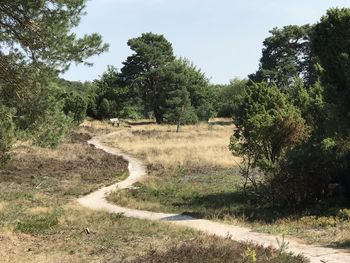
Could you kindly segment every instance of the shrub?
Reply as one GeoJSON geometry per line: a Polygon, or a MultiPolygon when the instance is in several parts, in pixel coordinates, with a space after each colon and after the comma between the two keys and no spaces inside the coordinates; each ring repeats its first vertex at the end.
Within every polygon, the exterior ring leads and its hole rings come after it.
{"type": "Polygon", "coordinates": [[[69,115],[70,113],[72,116],[74,121],[79,124],[79,123],[83,122],[86,116],[87,106],[87,102],[83,97],[78,94],[74,92],[70,92],[65,95],[64,105],[63,109],[65,113],[69,115]]]}
{"type": "Polygon", "coordinates": [[[110,110],[110,102],[106,99],[104,98],[100,104],[98,108],[98,118],[100,119],[104,119],[109,116],[110,110]]]}
{"type": "Polygon", "coordinates": [[[8,161],[10,157],[8,152],[11,148],[12,142],[14,138],[14,124],[12,120],[12,111],[9,109],[0,104],[0,167],[8,161]]]}

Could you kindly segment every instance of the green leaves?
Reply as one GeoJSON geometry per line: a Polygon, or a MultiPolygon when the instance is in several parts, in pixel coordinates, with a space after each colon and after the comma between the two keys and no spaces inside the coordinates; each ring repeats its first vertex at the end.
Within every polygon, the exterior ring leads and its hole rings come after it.
{"type": "Polygon", "coordinates": [[[139,37],[128,40],[128,44],[135,53],[127,58],[121,71],[120,78],[124,86],[128,86],[131,91],[135,91],[135,95],[142,100],[144,117],[155,116],[157,123],[168,122],[174,123],[193,122],[197,122],[199,117],[202,120],[207,120],[214,115],[213,102],[214,100],[212,91],[208,80],[202,72],[186,59],[176,59],[173,52],[171,43],[166,40],[163,35],[158,35],[151,33],[144,33],[139,37]]]}
{"type": "Polygon", "coordinates": [[[0,168],[7,162],[10,156],[9,156],[8,152],[10,149],[12,145],[14,138],[14,124],[12,120],[14,111],[9,109],[10,108],[4,107],[0,102],[0,168]]]}
{"type": "MultiPolygon", "coordinates": [[[[61,94],[53,84],[57,79],[58,72],[66,71],[72,62],[90,64],[86,61],[90,56],[95,55],[107,50],[108,45],[103,43],[101,37],[97,34],[86,35],[80,38],[70,31],[77,26],[84,11],[86,0],[14,0],[0,2],[0,43],[1,47],[0,56],[0,109],[13,108],[17,115],[0,119],[1,135],[3,139],[0,148],[1,156],[10,149],[10,139],[15,129],[16,134],[26,134],[38,145],[55,147],[67,132],[73,120],[63,113],[63,104],[60,97],[61,94]]],[[[75,105],[75,121],[82,121],[82,117],[77,108],[86,108],[80,100],[79,105],[75,105]]]]}
{"type": "Polygon", "coordinates": [[[302,26],[290,25],[282,28],[274,28],[270,31],[271,36],[265,39],[263,43],[264,47],[262,51],[262,57],[260,60],[259,70],[254,74],[250,75],[251,79],[256,82],[265,81],[273,82],[280,88],[288,88],[295,78],[298,77],[303,78],[304,82],[308,86],[314,83],[316,79],[314,68],[315,60],[311,52],[310,45],[310,35],[314,27],[307,25],[302,26]]]}
{"type": "Polygon", "coordinates": [[[265,83],[260,83],[247,86],[245,94],[234,121],[236,129],[234,136],[231,140],[231,150],[251,160],[252,167],[258,167],[268,174],[279,162],[287,150],[291,149],[307,138],[308,134],[308,130],[299,110],[293,105],[289,101],[286,95],[281,92],[276,86],[270,86],[265,83]]]}
{"type": "Polygon", "coordinates": [[[66,70],[72,61],[78,63],[84,62],[89,57],[96,54],[100,54],[108,49],[108,45],[102,43],[101,37],[97,34],[87,35],[82,38],[77,38],[75,34],[71,33],[71,29],[79,24],[81,16],[84,14],[85,0],[77,0],[73,1],[65,0],[44,0],[40,1],[32,0],[26,1],[18,0],[12,1],[2,1],[0,4],[0,21],[2,28],[0,32],[0,40],[2,45],[7,47],[7,55],[14,53],[22,56],[22,61],[44,64],[49,67],[61,70],[66,70]]]}

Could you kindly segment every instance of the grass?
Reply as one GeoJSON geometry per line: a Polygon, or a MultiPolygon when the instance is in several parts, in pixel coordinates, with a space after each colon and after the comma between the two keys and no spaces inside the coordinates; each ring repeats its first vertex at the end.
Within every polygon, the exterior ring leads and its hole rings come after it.
{"type": "MultiPolygon", "coordinates": [[[[0,172],[0,262],[127,262],[141,258],[156,248],[158,252],[165,253],[172,244],[192,244],[193,240],[200,240],[208,245],[212,243],[209,237],[186,228],[178,227],[166,223],[127,218],[119,214],[111,214],[101,211],[90,211],[79,206],[76,201],[76,197],[90,192],[102,186],[121,180],[127,176],[127,164],[121,159],[103,152],[87,145],[86,140],[96,133],[103,134],[114,130],[105,124],[96,122],[89,122],[82,127],[56,149],[44,149],[36,147],[27,142],[18,142],[14,148],[12,161],[0,172]]],[[[275,258],[277,252],[273,252],[269,249],[264,250],[249,244],[250,251],[261,250],[261,258],[275,258]]],[[[232,246],[233,251],[239,246],[236,242],[228,241],[232,246]]],[[[286,256],[290,259],[298,259],[291,256],[286,256]]],[[[217,259],[219,255],[213,254],[217,259]]]]}
{"type": "Polygon", "coordinates": [[[128,129],[122,128],[112,137],[107,140],[108,143],[136,156],[146,161],[149,173],[148,177],[137,185],[136,189],[123,190],[112,193],[109,197],[110,201],[129,207],[154,211],[173,212],[189,214],[197,217],[236,223],[253,228],[255,231],[288,235],[311,243],[344,248],[349,248],[350,225],[349,216],[339,213],[340,207],[321,203],[314,207],[306,208],[303,212],[264,206],[257,206],[244,195],[242,189],[242,182],[237,165],[238,158],[231,157],[227,147],[229,138],[235,128],[231,125],[210,125],[201,124],[194,126],[185,126],[179,134],[174,133],[174,126],[164,126],[154,125],[133,127],[128,129]]]}
{"type": "Polygon", "coordinates": [[[209,125],[204,123],[193,126],[182,126],[180,133],[175,133],[176,126],[166,125],[146,125],[134,126],[130,128],[121,128],[116,135],[107,139],[107,143],[111,145],[122,149],[125,151],[142,159],[148,164],[150,169],[178,169],[182,167],[196,170],[200,169],[204,170],[210,168],[227,168],[234,167],[239,158],[233,156],[228,149],[229,139],[233,131],[233,125],[221,126],[209,125]]]}

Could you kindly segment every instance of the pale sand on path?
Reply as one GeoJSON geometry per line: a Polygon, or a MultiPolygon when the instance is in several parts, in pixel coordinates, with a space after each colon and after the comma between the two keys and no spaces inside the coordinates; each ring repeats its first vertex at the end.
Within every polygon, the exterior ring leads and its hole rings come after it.
{"type": "MultiPolygon", "coordinates": [[[[137,182],[146,175],[146,169],[144,165],[141,161],[126,154],[115,148],[107,146],[102,142],[106,137],[113,136],[113,133],[91,139],[88,143],[99,149],[101,149],[108,153],[119,156],[128,161],[129,177],[118,183],[100,189],[85,196],[79,198],[78,202],[83,206],[91,209],[107,211],[111,213],[122,213],[124,216],[129,217],[152,220],[165,221],[170,223],[195,229],[211,235],[215,235],[223,237],[228,237],[236,241],[251,242],[265,246],[271,246],[278,249],[283,237],[267,234],[254,232],[248,228],[202,219],[198,219],[185,215],[153,212],[133,209],[123,207],[110,203],[106,200],[106,196],[117,189],[121,189],[132,188],[133,184],[137,182]]],[[[350,263],[350,253],[344,250],[312,245],[302,244],[288,238],[284,238],[284,242],[288,243],[287,250],[295,254],[301,254],[308,258],[311,263],[350,263]]]]}

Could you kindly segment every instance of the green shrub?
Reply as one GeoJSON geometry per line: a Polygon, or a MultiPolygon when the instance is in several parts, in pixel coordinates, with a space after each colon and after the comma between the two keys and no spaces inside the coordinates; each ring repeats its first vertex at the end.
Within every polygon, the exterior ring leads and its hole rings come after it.
{"type": "Polygon", "coordinates": [[[14,124],[12,120],[12,111],[0,104],[0,167],[8,161],[10,157],[8,152],[11,148],[14,137],[14,124]]]}
{"type": "Polygon", "coordinates": [[[35,129],[33,133],[33,139],[35,144],[44,147],[56,147],[59,143],[68,133],[71,127],[72,120],[69,116],[65,115],[63,111],[62,112],[62,107],[61,103],[53,102],[53,106],[45,111],[41,117],[37,119],[37,120],[34,124],[35,129]]]}
{"type": "Polygon", "coordinates": [[[68,115],[71,114],[73,118],[74,121],[79,124],[79,123],[83,122],[86,116],[87,106],[87,102],[83,97],[78,94],[74,92],[70,92],[65,95],[63,111],[68,115]]]}
{"type": "Polygon", "coordinates": [[[350,209],[342,209],[338,211],[337,216],[340,220],[345,221],[350,220],[350,209]]]}
{"type": "Polygon", "coordinates": [[[104,98],[100,104],[98,108],[98,118],[100,119],[104,119],[108,117],[110,112],[110,102],[106,99],[104,98]]]}

